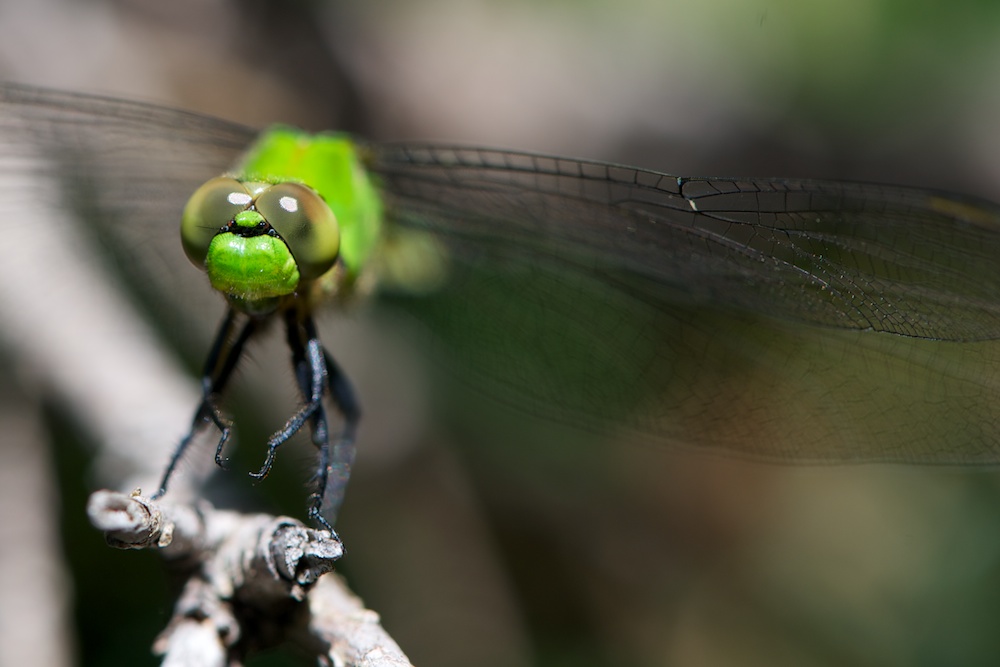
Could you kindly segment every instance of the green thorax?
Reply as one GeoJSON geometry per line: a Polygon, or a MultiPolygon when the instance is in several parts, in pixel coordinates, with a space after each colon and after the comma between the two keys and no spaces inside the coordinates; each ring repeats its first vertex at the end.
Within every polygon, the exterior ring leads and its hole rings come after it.
{"type": "Polygon", "coordinates": [[[340,256],[348,281],[356,278],[370,258],[379,239],[382,215],[382,205],[375,186],[361,161],[356,144],[348,135],[333,133],[312,134],[287,126],[274,126],[263,133],[231,173],[237,180],[276,183],[291,181],[305,184],[320,194],[335,214],[340,230],[340,256]]]}

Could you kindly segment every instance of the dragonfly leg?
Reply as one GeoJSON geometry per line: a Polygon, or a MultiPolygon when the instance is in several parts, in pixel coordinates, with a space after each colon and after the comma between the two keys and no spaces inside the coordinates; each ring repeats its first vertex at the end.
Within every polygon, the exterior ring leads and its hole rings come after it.
{"type": "Polygon", "coordinates": [[[250,476],[259,480],[264,479],[271,470],[278,448],[287,441],[322,408],[322,399],[326,384],[327,374],[323,349],[317,337],[307,338],[296,318],[296,313],[290,310],[286,315],[287,336],[289,345],[292,351],[293,363],[297,381],[305,399],[305,404],[288,420],[283,428],[272,435],[269,439],[264,463],[257,472],[251,472],[250,476]]]}
{"type": "Polygon", "coordinates": [[[175,448],[161,479],[158,490],[153,494],[152,499],[157,499],[163,496],[166,492],[169,481],[183,455],[196,434],[206,419],[205,409],[207,405],[204,396],[197,409],[190,428],[186,435],[183,437],[175,448]]]}
{"type": "Polygon", "coordinates": [[[324,361],[327,370],[328,386],[332,399],[344,418],[344,429],[332,446],[324,416],[321,430],[314,427],[312,440],[320,451],[319,462],[316,474],[316,490],[312,497],[309,512],[309,517],[328,528],[335,519],[341,505],[355,456],[355,438],[361,412],[352,387],[346,375],[328,352],[324,351],[324,361]]]}
{"type": "Polygon", "coordinates": [[[202,397],[197,407],[188,432],[180,441],[172,454],[161,480],[159,488],[152,498],[159,498],[165,494],[170,479],[183,455],[195,436],[206,423],[210,421],[219,429],[221,434],[216,453],[216,462],[223,468],[225,463],[221,458],[221,453],[231,434],[231,423],[224,418],[214,399],[224,388],[232,374],[238,362],[245,344],[256,328],[256,322],[252,319],[248,321],[236,339],[231,339],[236,326],[236,312],[229,310],[220,328],[206,361],[202,378],[202,397]],[[223,364],[219,364],[219,359],[223,359],[223,364]]]}
{"type": "MultiPolygon", "coordinates": [[[[213,423],[220,431],[220,437],[216,447],[215,456],[215,462],[222,469],[228,469],[228,459],[223,459],[222,454],[231,434],[231,423],[223,418],[221,411],[215,404],[214,397],[219,395],[231,377],[242,355],[245,345],[255,332],[258,324],[257,320],[250,318],[242,329],[239,335],[225,353],[224,360],[212,384],[211,389],[205,396],[204,401],[208,410],[209,417],[213,423]]],[[[213,367],[216,365],[218,357],[216,357],[213,367]]]]}
{"type": "MultiPolygon", "coordinates": [[[[311,439],[320,451],[320,464],[317,476],[317,489],[326,489],[330,451],[329,444],[329,425],[325,410],[321,404],[310,418],[311,439]]],[[[322,503],[322,491],[312,494],[309,512],[309,518],[331,533],[334,537],[338,535],[321,511],[322,503]]],[[[300,381],[300,388],[304,391],[309,390],[309,386],[303,379],[307,375],[299,373],[300,381]]]]}
{"type": "Polygon", "coordinates": [[[323,528],[336,535],[327,517],[334,517],[341,501],[354,456],[354,440],[360,413],[353,391],[344,373],[322,346],[311,317],[300,318],[298,314],[290,311],[286,315],[287,335],[297,382],[305,403],[288,421],[284,427],[269,439],[265,460],[259,471],[250,475],[257,479],[263,479],[269,472],[275,459],[277,449],[308,422],[310,426],[312,443],[318,448],[320,461],[315,478],[316,490],[310,501],[309,517],[323,528]],[[330,392],[332,398],[345,420],[345,428],[331,448],[329,422],[322,402],[325,391],[330,392]]]}

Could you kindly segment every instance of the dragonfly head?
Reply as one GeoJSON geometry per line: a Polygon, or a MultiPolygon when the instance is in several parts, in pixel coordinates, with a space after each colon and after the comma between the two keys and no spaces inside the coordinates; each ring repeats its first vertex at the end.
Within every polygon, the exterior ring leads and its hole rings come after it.
{"type": "Polygon", "coordinates": [[[240,309],[253,313],[267,312],[276,308],[283,297],[293,293],[304,283],[315,281],[331,269],[339,256],[340,233],[336,217],[321,196],[307,186],[294,182],[270,183],[241,181],[228,177],[217,177],[202,185],[190,198],[182,216],[181,233],[184,250],[190,260],[208,273],[211,284],[240,309]]]}

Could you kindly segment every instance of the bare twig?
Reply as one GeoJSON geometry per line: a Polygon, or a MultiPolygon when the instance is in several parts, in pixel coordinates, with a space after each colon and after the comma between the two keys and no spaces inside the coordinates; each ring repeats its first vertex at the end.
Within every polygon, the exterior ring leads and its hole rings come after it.
{"type": "Polygon", "coordinates": [[[153,501],[137,492],[130,495],[102,490],[91,495],[87,513],[93,525],[104,532],[110,546],[127,549],[158,548],[171,566],[186,577],[171,620],[156,642],[153,649],[164,656],[164,665],[236,665],[251,651],[285,642],[334,666],[399,667],[411,663],[379,624],[378,614],[366,609],[337,576],[328,573],[344,552],[338,536],[309,528],[292,518],[219,511],[203,500],[196,506],[153,501]]]}

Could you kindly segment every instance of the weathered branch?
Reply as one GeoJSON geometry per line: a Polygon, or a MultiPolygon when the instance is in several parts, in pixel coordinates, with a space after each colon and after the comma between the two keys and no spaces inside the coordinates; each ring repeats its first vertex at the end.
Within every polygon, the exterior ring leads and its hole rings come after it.
{"type": "Polygon", "coordinates": [[[285,642],[332,665],[375,667],[400,667],[411,663],[381,627],[377,613],[366,609],[337,575],[329,574],[344,551],[338,536],[309,528],[294,519],[217,510],[204,500],[195,506],[154,501],[137,491],[130,495],[111,491],[93,493],[88,504],[88,516],[95,527],[103,531],[110,546],[126,549],[158,548],[171,567],[186,577],[171,620],[156,642],[153,649],[164,656],[164,665],[236,665],[251,651],[285,642]]]}

